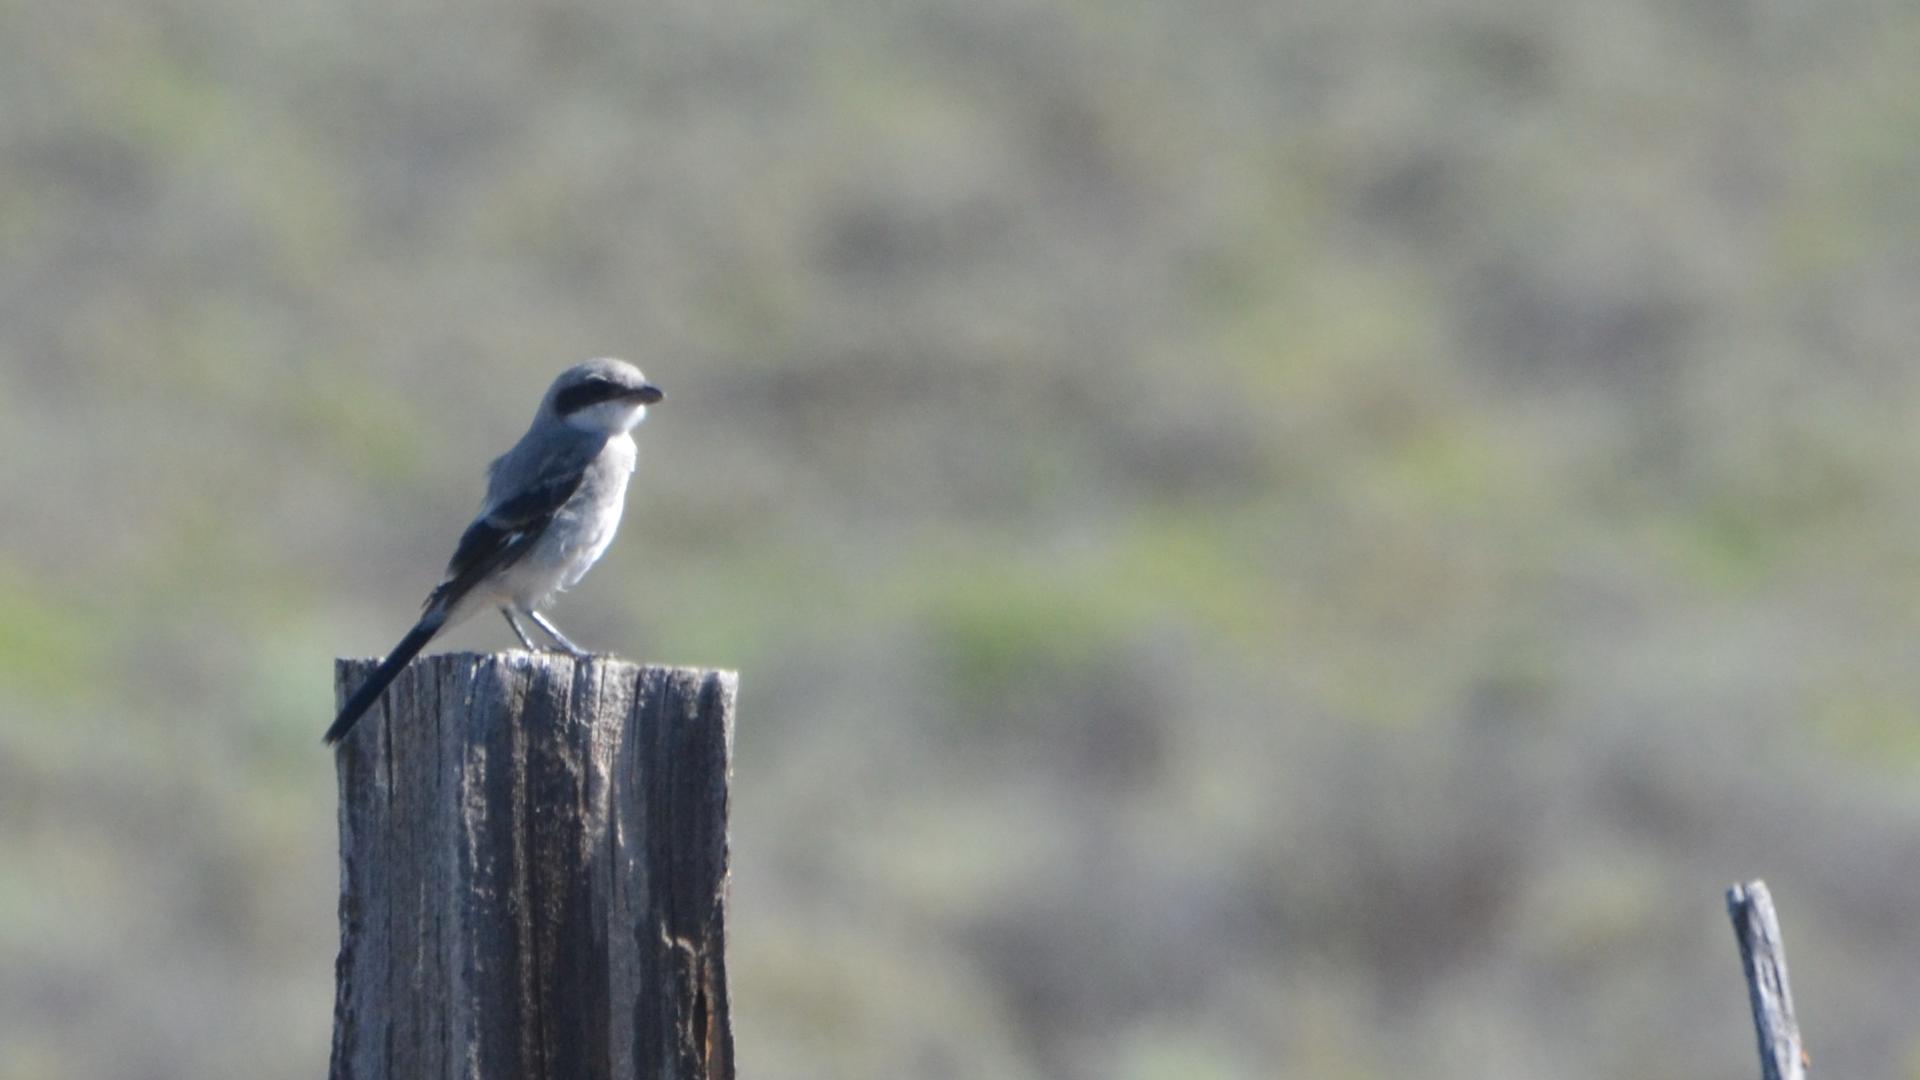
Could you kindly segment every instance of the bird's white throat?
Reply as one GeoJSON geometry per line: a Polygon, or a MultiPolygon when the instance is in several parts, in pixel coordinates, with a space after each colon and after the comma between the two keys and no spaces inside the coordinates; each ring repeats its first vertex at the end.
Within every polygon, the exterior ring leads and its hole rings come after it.
{"type": "Polygon", "coordinates": [[[579,409],[565,416],[565,423],[582,430],[611,435],[623,434],[630,431],[646,418],[647,406],[638,402],[624,401],[605,401],[579,409]]]}

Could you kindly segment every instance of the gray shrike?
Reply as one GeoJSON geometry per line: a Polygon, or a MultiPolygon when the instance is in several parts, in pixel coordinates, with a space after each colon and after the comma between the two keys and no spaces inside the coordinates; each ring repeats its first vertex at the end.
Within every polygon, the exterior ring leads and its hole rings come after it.
{"type": "Polygon", "coordinates": [[[577,583],[608,547],[620,522],[628,479],[636,464],[636,447],[630,432],[664,396],[635,366],[616,359],[595,359],[568,369],[557,378],[543,398],[532,423],[519,442],[489,466],[487,492],[479,513],[459,540],[444,577],[425,602],[422,617],[346,703],[323,738],[329,746],[344,738],[396,676],[440,631],[489,606],[497,607],[526,648],[538,651],[516,616],[524,613],[565,651],[577,657],[589,655],[564,637],[540,611],[557,592],[577,583]]]}

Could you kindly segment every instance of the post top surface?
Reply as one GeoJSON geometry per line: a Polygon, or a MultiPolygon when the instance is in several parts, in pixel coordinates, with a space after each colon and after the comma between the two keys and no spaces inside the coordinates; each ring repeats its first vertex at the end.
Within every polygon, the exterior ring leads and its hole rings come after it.
{"type": "MultiPolygon", "coordinates": [[[[715,675],[729,685],[737,682],[738,672],[731,669],[645,663],[610,654],[597,654],[579,659],[563,652],[531,652],[516,649],[495,652],[454,651],[421,655],[413,664],[445,669],[466,667],[475,670],[494,667],[516,670],[576,671],[582,666],[632,672],[636,675],[650,671],[704,678],[715,675]]],[[[336,657],[336,669],[354,671],[378,666],[382,657],[336,657]]]]}

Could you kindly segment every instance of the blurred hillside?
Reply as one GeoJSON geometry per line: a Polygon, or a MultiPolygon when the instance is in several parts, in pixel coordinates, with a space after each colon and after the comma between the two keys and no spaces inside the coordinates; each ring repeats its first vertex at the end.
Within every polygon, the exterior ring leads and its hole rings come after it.
{"type": "MultiPolygon", "coordinates": [[[[1763,874],[1780,904],[1810,1046],[1829,1076],[1920,1077],[1920,1044],[1904,994],[1920,974],[1920,666],[1911,661],[1919,581],[1920,11],[1903,4],[1385,3],[561,4],[98,2],[0,5],[0,843],[0,1078],[310,1078],[326,1059],[336,924],[332,761],[322,749],[333,655],[379,653],[404,629],[480,495],[480,465],[517,437],[551,376],[592,354],[635,358],[670,395],[648,422],[624,535],[556,619],[575,639],[640,659],[740,667],[732,964],[743,1074],[757,1080],[1747,1077],[1754,1069],[1745,998],[1719,890],[1763,874]]],[[[505,628],[482,619],[447,647],[505,648],[505,628]]]]}

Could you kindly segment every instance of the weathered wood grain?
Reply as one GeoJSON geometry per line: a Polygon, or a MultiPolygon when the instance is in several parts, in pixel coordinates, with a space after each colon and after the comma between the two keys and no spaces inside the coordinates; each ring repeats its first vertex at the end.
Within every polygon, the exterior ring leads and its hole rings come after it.
{"type": "Polygon", "coordinates": [[[1779,925],[1767,886],[1760,880],[1731,886],[1727,893],[1728,910],[1738,939],[1756,1029],[1763,1080],[1806,1080],[1808,1063],[1793,1010],[1786,962],[1779,925]]]}
{"type": "MultiPolygon", "coordinates": [[[[412,664],[337,751],[341,865],[340,934],[331,1076],[338,1080],[470,1078],[477,1080],[730,1080],[734,1072],[724,955],[728,793],[736,677],[730,672],[646,667],[615,659],[508,653],[435,655],[412,664]]],[[[374,669],[372,660],[343,660],[335,666],[340,701],[374,669]]]]}

